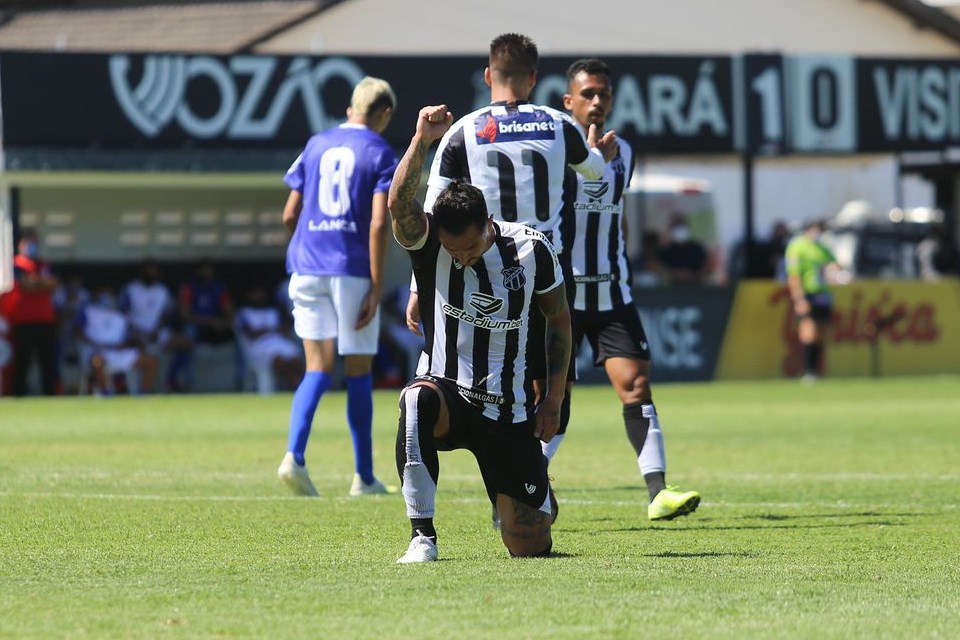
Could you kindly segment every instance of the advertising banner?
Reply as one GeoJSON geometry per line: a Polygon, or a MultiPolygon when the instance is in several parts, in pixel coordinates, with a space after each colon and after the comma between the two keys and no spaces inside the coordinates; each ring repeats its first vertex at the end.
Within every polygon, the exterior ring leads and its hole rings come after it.
{"type": "Polygon", "coordinates": [[[657,287],[636,290],[635,298],[649,343],[652,359],[652,374],[654,382],[689,381],[704,381],[713,379],[723,337],[733,298],[733,290],[725,287],[657,287]]]}
{"type": "MultiPolygon", "coordinates": [[[[446,103],[457,117],[489,103],[489,88],[483,82],[483,56],[312,57],[308,56],[152,54],[80,54],[4,52],[0,54],[0,94],[3,98],[3,133],[6,147],[41,147],[79,149],[145,149],[300,148],[310,134],[343,121],[353,85],[368,74],[389,80],[398,95],[398,108],[386,137],[399,147],[405,147],[421,106],[446,103]]],[[[722,56],[659,57],[656,56],[606,57],[612,70],[615,94],[611,127],[646,152],[683,153],[727,152],[733,149],[731,58],[722,56]]],[[[565,70],[574,58],[542,58],[531,102],[561,108],[566,86],[565,70]]]]}
{"type": "MultiPolygon", "coordinates": [[[[924,282],[875,280],[834,287],[834,308],[825,343],[824,375],[829,376],[910,375],[918,374],[960,373],[960,281],[924,282]]],[[[784,284],[765,281],[746,281],[738,287],[723,343],[716,373],[717,379],[786,378],[802,374],[802,355],[789,295],[784,284]]]]}

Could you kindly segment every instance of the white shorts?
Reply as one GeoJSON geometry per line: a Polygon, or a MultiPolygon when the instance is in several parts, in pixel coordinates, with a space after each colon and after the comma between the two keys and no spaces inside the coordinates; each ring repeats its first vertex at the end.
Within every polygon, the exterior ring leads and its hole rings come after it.
{"type": "Polygon", "coordinates": [[[103,358],[105,371],[109,375],[120,373],[132,372],[140,356],[139,350],[135,348],[93,348],[88,345],[84,345],[79,350],[78,355],[82,358],[85,363],[89,363],[94,355],[99,355],[103,358]]]}
{"type": "Polygon", "coordinates": [[[358,332],[355,327],[363,300],[371,286],[371,279],[351,276],[317,276],[293,274],[290,279],[288,294],[293,303],[294,328],[298,338],[310,340],[337,339],[339,355],[371,355],[377,353],[380,322],[379,306],[373,320],[358,332]]]}

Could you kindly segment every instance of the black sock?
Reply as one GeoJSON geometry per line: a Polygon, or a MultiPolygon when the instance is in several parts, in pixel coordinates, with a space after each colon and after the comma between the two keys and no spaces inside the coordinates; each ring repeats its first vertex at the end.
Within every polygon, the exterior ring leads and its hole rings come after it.
{"type": "Polygon", "coordinates": [[[411,539],[418,535],[422,535],[431,538],[435,544],[437,540],[437,534],[433,522],[433,518],[411,518],[411,527],[412,531],[411,535],[411,539]]]}
{"type": "Polygon", "coordinates": [[[665,480],[665,474],[662,472],[653,472],[643,476],[648,490],[649,497],[651,501],[655,498],[658,493],[666,487],[665,480]]]}
{"type": "Polygon", "coordinates": [[[633,447],[637,456],[639,456],[643,448],[646,438],[649,425],[649,419],[644,417],[642,409],[643,403],[635,403],[623,406],[623,418],[628,439],[633,447]]]}
{"type": "Polygon", "coordinates": [[[823,348],[823,344],[812,344],[813,357],[813,366],[812,373],[819,374],[822,370],[823,348]]]}
{"type": "Polygon", "coordinates": [[[803,344],[803,360],[804,372],[807,374],[816,374],[818,370],[817,363],[818,363],[820,347],[816,344],[803,344]]]}

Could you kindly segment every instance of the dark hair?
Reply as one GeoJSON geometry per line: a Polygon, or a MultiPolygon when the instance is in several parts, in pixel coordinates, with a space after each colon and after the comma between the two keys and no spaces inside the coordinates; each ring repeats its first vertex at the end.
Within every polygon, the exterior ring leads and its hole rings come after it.
{"type": "Polygon", "coordinates": [[[474,186],[462,181],[455,181],[446,187],[438,196],[433,206],[432,216],[437,228],[452,236],[461,236],[469,227],[473,226],[482,231],[488,219],[488,213],[482,191],[474,186]]]}
{"type": "Polygon", "coordinates": [[[38,240],[39,238],[37,231],[33,228],[29,227],[25,227],[20,229],[18,236],[16,240],[16,244],[28,239],[33,240],[38,240]]]}
{"type": "Polygon", "coordinates": [[[489,66],[492,72],[497,72],[505,79],[521,78],[537,70],[538,58],[538,51],[536,45],[529,37],[515,33],[505,33],[495,38],[490,44],[489,66]]]}
{"type": "Polygon", "coordinates": [[[583,72],[589,75],[602,75],[609,78],[610,75],[609,68],[605,62],[597,58],[582,58],[573,62],[568,68],[566,74],[568,85],[572,83],[575,78],[579,73],[583,72]]]}
{"type": "Polygon", "coordinates": [[[804,223],[803,228],[804,232],[808,231],[814,228],[818,228],[822,232],[827,230],[828,225],[826,220],[821,218],[815,218],[808,220],[804,223]]]}

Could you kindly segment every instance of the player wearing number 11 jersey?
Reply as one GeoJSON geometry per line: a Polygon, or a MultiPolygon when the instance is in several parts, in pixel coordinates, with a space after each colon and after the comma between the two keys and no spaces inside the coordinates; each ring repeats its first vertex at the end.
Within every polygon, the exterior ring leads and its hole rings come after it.
{"type": "Polygon", "coordinates": [[[365,77],[354,89],[346,123],[312,136],[284,178],[291,190],[282,219],[292,236],[287,250],[287,269],[290,274],[289,295],[293,303],[294,329],[303,341],[307,371],[294,396],[290,420],[288,449],[277,474],[298,495],[317,495],[305,467],[304,454],[316,407],[329,384],[335,358],[334,341],[344,360],[344,376],[347,389],[347,417],[354,445],[355,473],[350,495],[388,492],[373,474],[372,449],[372,358],[378,347],[380,294],[388,230],[386,200],[397,162],[395,153],[381,134],[389,124],[396,102],[394,92],[386,81],[365,77]]]}
{"type": "Polygon", "coordinates": [[[498,220],[521,223],[536,228],[549,238],[559,254],[563,251],[559,232],[564,173],[568,165],[589,180],[602,177],[606,161],[613,158],[617,145],[612,132],[592,148],[568,115],[549,107],[530,104],[527,100],[535,84],[538,52],[535,44],[525,36],[507,33],[494,39],[490,46],[489,66],[484,70],[484,78],[491,89],[491,104],[460,118],[442,138],[432,164],[424,207],[429,212],[437,196],[453,181],[462,180],[479,188],[482,192],[489,212],[498,220]]]}
{"type": "MultiPolygon", "coordinates": [[[[490,44],[489,65],[484,71],[484,78],[491,90],[491,104],[460,118],[442,138],[432,164],[424,206],[430,212],[437,197],[452,181],[463,180],[482,190],[489,214],[496,220],[521,223],[539,230],[553,243],[565,275],[568,297],[572,284],[568,253],[563,246],[560,231],[565,170],[569,166],[587,179],[596,180],[602,177],[606,163],[615,157],[618,143],[612,130],[598,139],[596,128],[590,128],[586,138],[570,117],[557,110],[527,102],[536,82],[537,48],[531,39],[520,34],[508,33],[497,37],[490,44]]],[[[542,357],[544,326],[541,319],[531,324],[530,340],[532,375],[540,382],[546,377],[542,357]]],[[[565,431],[570,414],[568,393],[561,408],[561,432],[565,431]]],[[[549,447],[557,447],[563,435],[553,440],[549,447]]],[[[572,381],[574,368],[572,362],[569,370],[572,381]]]]}

